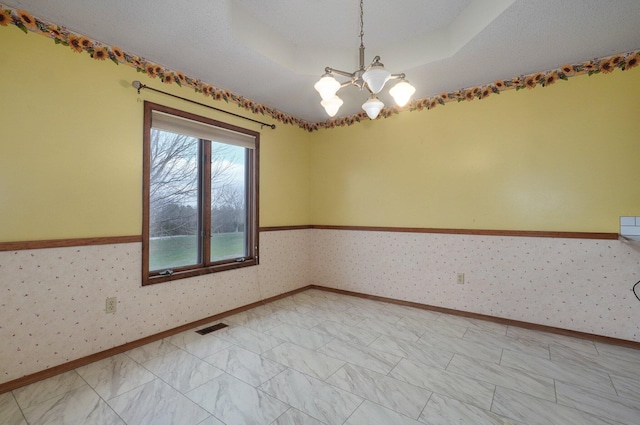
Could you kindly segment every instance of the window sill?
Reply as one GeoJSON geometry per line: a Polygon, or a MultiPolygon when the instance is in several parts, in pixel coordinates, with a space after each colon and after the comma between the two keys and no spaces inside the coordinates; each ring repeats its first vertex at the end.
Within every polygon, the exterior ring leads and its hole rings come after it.
{"type": "Polygon", "coordinates": [[[220,272],[254,266],[258,265],[259,263],[257,258],[251,258],[241,262],[236,262],[219,264],[206,267],[176,271],[170,275],[153,275],[143,274],[142,286],[152,285],[154,284],[177,280],[220,272]]]}

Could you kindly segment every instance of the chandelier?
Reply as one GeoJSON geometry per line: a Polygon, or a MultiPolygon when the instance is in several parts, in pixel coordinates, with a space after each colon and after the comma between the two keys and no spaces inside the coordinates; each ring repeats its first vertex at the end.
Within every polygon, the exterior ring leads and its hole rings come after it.
{"type": "Polygon", "coordinates": [[[335,93],[343,87],[353,85],[362,90],[366,88],[370,94],[369,98],[362,106],[370,119],[375,119],[384,106],[383,102],[378,99],[377,95],[384,87],[388,80],[400,79],[389,91],[398,106],[402,107],[407,104],[415,89],[405,78],[405,73],[392,74],[386,70],[380,60],[380,56],[375,56],[368,68],[364,67],[365,48],[363,42],[363,0],[360,0],[360,26],[359,69],[351,73],[328,67],[325,68],[325,72],[314,87],[319,93],[322,99],[321,104],[330,117],[335,116],[343,102],[335,93]],[[339,75],[349,78],[347,82],[340,83],[333,75],[339,75]]]}

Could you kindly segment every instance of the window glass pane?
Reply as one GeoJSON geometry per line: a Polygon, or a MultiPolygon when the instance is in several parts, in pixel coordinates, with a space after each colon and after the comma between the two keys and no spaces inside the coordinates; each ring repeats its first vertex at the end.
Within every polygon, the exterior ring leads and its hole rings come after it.
{"type": "Polygon", "coordinates": [[[211,261],[215,262],[225,259],[247,257],[247,250],[245,241],[246,225],[246,200],[247,194],[246,183],[245,156],[250,152],[246,148],[215,142],[211,143],[211,261]]]}
{"type": "Polygon", "coordinates": [[[197,264],[201,262],[200,253],[198,248],[199,220],[198,210],[200,210],[198,190],[199,160],[199,140],[196,138],[160,130],[151,129],[150,156],[149,235],[149,269],[153,271],[162,270],[197,264]]]}
{"type": "Polygon", "coordinates": [[[158,283],[239,268],[258,265],[258,189],[259,133],[150,102],[145,102],[144,166],[143,239],[143,285],[158,283]],[[205,127],[207,134],[200,132],[205,127]]]}

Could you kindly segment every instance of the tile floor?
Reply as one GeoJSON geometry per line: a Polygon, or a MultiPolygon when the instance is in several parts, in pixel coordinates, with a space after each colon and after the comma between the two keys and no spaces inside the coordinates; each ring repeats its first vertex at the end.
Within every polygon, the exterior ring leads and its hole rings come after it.
{"type": "Polygon", "coordinates": [[[577,424],[640,424],[640,351],[583,340],[316,290],[309,290],[224,319],[229,327],[204,336],[188,331],[4,394],[0,395],[0,424],[129,424],[211,425],[228,424],[316,425],[473,424],[577,424]]]}

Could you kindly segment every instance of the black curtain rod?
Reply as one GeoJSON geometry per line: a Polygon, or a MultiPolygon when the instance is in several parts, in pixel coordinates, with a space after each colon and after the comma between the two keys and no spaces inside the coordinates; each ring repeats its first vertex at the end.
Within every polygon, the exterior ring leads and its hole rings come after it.
{"type": "Polygon", "coordinates": [[[273,129],[277,128],[275,124],[270,124],[266,123],[234,113],[202,103],[166,92],[150,87],[136,80],[132,82],[132,86],[137,89],[139,95],[141,89],[146,89],[192,103],[211,109],[227,114],[246,120],[260,124],[262,129],[265,126],[273,129]]]}

